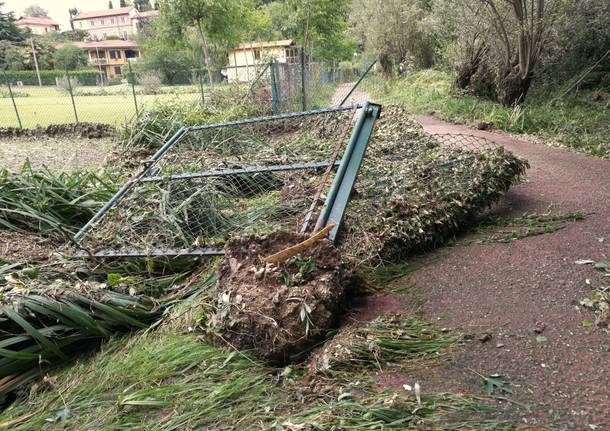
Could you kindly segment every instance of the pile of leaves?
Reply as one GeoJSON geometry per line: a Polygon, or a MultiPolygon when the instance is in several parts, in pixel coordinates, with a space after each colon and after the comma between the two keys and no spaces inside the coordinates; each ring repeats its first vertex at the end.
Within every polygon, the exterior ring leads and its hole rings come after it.
{"type": "MultiPolygon", "coordinates": [[[[610,330],[610,280],[610,262],[604,261],[596,261],[589,259],[582,259],[574,262],[579,265],[591,265],[596,271],[598,276],[592,279],[588,278],[585,281],[587,285],[593,289],[591,296],[580,301],[580,304],[594,312],[596,316],[595,323],[598,327],[610,330]]],[[[584,326],[591,326],[591,322],[585,319],[584,326]]]]}
{"type": "Polygon", "coordinates": [[[89,171],[56,174],[45,168],[33,169],[27,162],[19,173],[11,173],[6,170],[0,171],[0,228],[21,232],[31,232],[58,238],[64,238],[77,232],[114,193],[117,188],[117,180],[110,176],[101,176],[89,171]]]}
{"type": "Polygon", "coordinates": [[[376,126],[346,218],[346,230],[343,236],[343,246],[348,256],[357,261],[375,264],[399,261],[407,255],[426,247],[432,247],[444,242],[450,234],[470,223],[474,216],[498,200],[509,188],[523,177],[528,166],[527,162],[500,148],[482,145],[478,148],[471,145],[462,147],[445,145],[431,135],[424,133],[420,126],[408,117],[408,113],[398,106],[390,106],[385,108],[376,126]]]}

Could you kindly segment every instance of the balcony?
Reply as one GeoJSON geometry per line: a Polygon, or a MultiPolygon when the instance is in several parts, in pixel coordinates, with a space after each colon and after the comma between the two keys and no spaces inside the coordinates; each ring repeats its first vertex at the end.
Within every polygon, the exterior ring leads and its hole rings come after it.
{"type": "Polygon", "coordinates": [[[95,66],[107,65],[108,63],[108,61],[104,58],[95,58],[90,60],[90,63],[95,66]]]}

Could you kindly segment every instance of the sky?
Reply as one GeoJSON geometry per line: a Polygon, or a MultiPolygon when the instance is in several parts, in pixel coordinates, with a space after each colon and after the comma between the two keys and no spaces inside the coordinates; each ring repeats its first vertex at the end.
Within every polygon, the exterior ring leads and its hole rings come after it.
{"type": "MultiPolygon", "coordinates": [[[[32,4],[36,4],[49,11],[49,16],[55,21],[60,24],[61,31],[70,30],[68,9],[74,7],[81,11],[90,11],[107,9],[108,5],[108,0],[0,0],[5,5],[1,8],[3,12],[13,11],[16,18],[23,14],[23,10],[32,4]]],[[[119,0],[112,0],[113,4],[115,8],[119,7],[119,0]]]]}

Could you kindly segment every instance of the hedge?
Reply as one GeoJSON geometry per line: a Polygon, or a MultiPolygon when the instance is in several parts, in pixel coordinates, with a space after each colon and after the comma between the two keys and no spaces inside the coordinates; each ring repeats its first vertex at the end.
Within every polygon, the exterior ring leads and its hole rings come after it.
{"type": "MultiPolygon", "coordinates": [[[[35,71],[28,70],[26,71],[4,71],[0,77],[0,81],[3,83],[9,82],[14,85],[17,81],[21,81],[25,85],[38,85],[38,79],[35,71]]],[[[81,85],[96,85],[99,78],[99,71],[95,70],[77,70],[69,72],[70,76],[76,77],[81,85]]],[[[56,77],[61,77],[65,75],[65,71],[59,70],[45,70],[40,72],[41,81],[43,85],[56,85],[56,77]]]]}

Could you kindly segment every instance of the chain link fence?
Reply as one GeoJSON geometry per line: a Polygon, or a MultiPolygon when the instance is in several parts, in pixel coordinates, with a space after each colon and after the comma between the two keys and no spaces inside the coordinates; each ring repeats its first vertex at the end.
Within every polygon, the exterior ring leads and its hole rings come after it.
{"type": "Polygon", "coordinates": [[[0,127],[31,128],[48,125],[86,122],[107,124],[119,126],[154,104],[169,101],[190,104],[207,104],[224,95],[239,96],[246,103],[253,103],[264,106],[263,112],[278,113],[302,111],[340,105],[344,97],[367,69],[363,68],[342,68],[309,61],[305,65],[273,62],[248,67],[247,72],[227,68],[209,73],[204,68],[181,72],[181,85],[167,85],[169,72],[141,71],[127,61],[121,79],[108,80],[94,70],[78,71],[46,71],[41,80],[24,78],[18,73],[3,72],[0,76],[0,127]]]}

